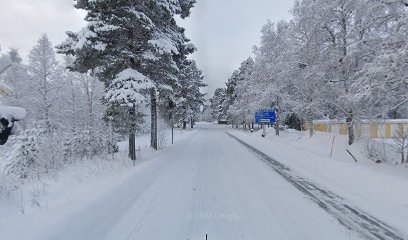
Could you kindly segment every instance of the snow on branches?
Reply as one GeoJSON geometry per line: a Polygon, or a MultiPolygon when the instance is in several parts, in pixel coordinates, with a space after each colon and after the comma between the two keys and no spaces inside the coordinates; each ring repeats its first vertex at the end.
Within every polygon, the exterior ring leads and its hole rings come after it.
{"type": "Polygon", "coordinates": [[[112,82],[108,88],[105,97],[109,102],[118,104],[122,106],[132,107],[135,103],[136,104],[140,103],[146,100],[145,96],[141,94],[141,90],[146,90],[154,87],[154,85],[150,78],[147,77],[135,70],[130,68],[127,68],[118,74],[116,78],[112,82]]]}
{"type": "Polygon", "coordinates": [[[352,0],[345,1],[303,0],[295,3],[292,11],[293,19],[289,22],[281,21],[276,24],[268,21],[262,29],[260,45],[254,49],[255,59],[251,73],[244,81],[239,81],[236,72],[231,76],[224,91],[217,89],[213,98],[213,116],[219,118],[227,118],[231,121],[241,121],[248,112],[251,119],[255,110],[276,107],[276,102],[280,102],[283,116],[290,116],[293,112],[305,120],[311,121],[317,118],[346,118],[352,116],[356,118],[408,118],[408,86],[406,73],[408,54],[407,30],[408,26],[406,7],[402,1],[393,0],[387,1],[352,0]]]}

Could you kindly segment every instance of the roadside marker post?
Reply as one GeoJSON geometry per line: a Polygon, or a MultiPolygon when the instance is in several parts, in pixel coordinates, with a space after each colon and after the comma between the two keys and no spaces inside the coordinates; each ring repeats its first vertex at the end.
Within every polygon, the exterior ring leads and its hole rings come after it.
{"type": "Polygon", "coordinates": [[[330,158],[332,158],[333,148],[334,147],[335,135],[333,135],[331,146],[330,158]]]}
{"type": "Polygon", "coordinates": [[[355,156],[347,149],[346,150],[348,154],[349,152],[349,155],[353,158],[355,162],[358,162],[355,156]]]}

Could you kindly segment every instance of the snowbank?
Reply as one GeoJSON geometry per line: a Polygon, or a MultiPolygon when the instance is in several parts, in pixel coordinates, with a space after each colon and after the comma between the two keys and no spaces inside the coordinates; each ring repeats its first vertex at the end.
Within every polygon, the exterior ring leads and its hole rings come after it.
{"type": "MultiPolygon", "coordinates": [[[[146,134],[141,136],[137,136],[136,145],[138,150],[137,153],[136,170],[127,155],[128,144],[127,141],[119,143],[120,151],[110,156],[95,157],[89,161],[78,161],[74,164],[66,167],[57,173],[51,174],[37,182],[32,182],[25,185],[17,191],[12,190],[14,182],[9,182],[7,187],[7,180],[3,174],[6,163],[2,159],[1,151],[5,149],[0,147],[0,226],[3,222],[7,222],[11,219],[18,219],[23,211],[25,215],[35,214],[44,210],[56,207],[70,206],[78,197],[85,194],[95,199],[100,197],[99,188],[103,188],[107,191],[126,179],[136,171],[141,171],[139,168],[145,168],[150,160],[164,151],[153,151],[150,147],[150,135],[146,134]],[[115,178],[115,182],[111,181],[115,178]],[[94,186],[98,186],[97,190],[94,186]],[[91,192],[95,194],[88,194],[91,192]]],[[[185,130],[175,129],[174,134],[175,143],[180,141],[194,134],[195,129],[187,129],[185,130]]],[[[161,130],[168,140],[162,142],[162,148],[171,145],[171,129],[161,130]]]]}
{"type": "Polygon", "coordinates": [[[308,133],[289,130],[281,132],[281,136],[274,136],[274,129],[268,129],[266,138],[261,138],[261,131],[252,133],[234,130],[228,130],[234,135],[278,161],[289,167],[300,175],[325,188],[343,197],[361,209],[376,216],[380,216],[385,222],[390,223],[400,229],[407,229],[405,225],[408,221],[408,168],[395,165],[377,164],[369,159],[362,148],[362,141],[348,147],[346,136],[335,136],[332,158],[330,157],[331,145],[334,135],[326,133],[318,133],[312,138],[308,138],[308,133]],[[347,153],[346,148],[357,158],[357,162],[347,153]]]}
{"type": "Polygon", "coordinates": [[[24,119],[26,115],[26,110],[22,108],[16,107],[4,106],[0,106],[0,118],[5,118],[11,122],[11,121],[16,120],[18,121],[24,119]]]}

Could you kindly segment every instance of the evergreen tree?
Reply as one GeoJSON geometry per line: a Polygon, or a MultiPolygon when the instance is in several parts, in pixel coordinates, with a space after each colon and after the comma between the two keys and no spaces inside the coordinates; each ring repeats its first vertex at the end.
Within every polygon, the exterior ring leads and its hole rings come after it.
{"type": "Polygon", "coordinates": [[[202,75],[202,71],[198,69],[195,61],[186,59],[180,67],[179,84],[178,89],[177,87],[175,96],[176,100],[176,121],[183,122],[183,128],[186,128],[187,121],[190,121],[192,128],[197,115],[200,113],[202,105],[203,107],[205,100],[204,97],[206,95],[200,92],[201,88],[207,86],[203,82],[204,77],[202,75]]]}
{"type": "MultiPolygon", "coordinates": [[[[139,1],[126,0],[116,1],[93,1],[84,0],[77,1],[76,8],[87,10],[87,16],[85,20],[90,23],[78,33],[69,32],[67,40],[58,47],[61,53],[74,55],[76,58],[70,69],[81,72],[92,70],[97,77],[104,81],[107,89],[106,101],[113,108],[117,105],[127,109],[126,114],[129,119],[136,119],[138,106],[150,96],[152,121],[152,147],[157,148],[157,108],[156,91],[173,86],[176,81],[175,72],[177,68],[173,57],[188,52],[192,48],[184,44],[188,41],[184,36],[184,30],[177,26],[173,16],[178,15],[184,18],[189,15],[189,10],[194,4],[193,0],[175,1],[164,0],[156,1],[143,0],[139,1]]],[[[134,146],[137,121],[132,120],[128,125],[129,139],[129,154],[132,160],[136,159],[134,146]]]]}
{"type": "Polygon", "coordinates": [[[26,96],[31,90],[26,82],[29,82],[30,76],[28,75],[27,68],[22,62],[22,59],[19,54],[17,49],[11,49],[8,53],[8,57],[10,61],[10,64],[6,71],[3,72],[2,77],[5,84],[10,87],[14,91],[8,91],[8,93],[2,100],[5,104],[14,106],[18,106],[22,107],[26,99],[26,96]]]}
{"type": "Polygon", "coordinates": [[[6,166],[6,175],[22,180],[26,179],[31,180],[40,178],[40,175],[46,170],[41,166],[40,151],[40,135],[42,131],[37,129],[28,129],[17,138],[13,147],[9,154],[10,164],[6,166]]]}
{"type": "MultiPolygon", "coordinates": [[[[178,26],[175,20],[175,15],[179,15],[183,19],[189,15],[190,11],[196,0],[171,1],[163,0],[157,3],[152,9],[149,16],[151,20],[155,24],[155,28],[153,29],[152,38],[149,42],[150,48],[146,55],[148,61],[146,70],[148,75],[154,82],[154,88],[150,88],[151,122],[151,146],[156,150],[158,141],[157,136],[157,127],[158,119],[157,115],[158,107],[158,102],[166,105],[169,97],[173,98],[179,81],[178,77],[181,66],[186,56],[196,50],[194,45],[186,37],[184,33],[184,29],[178,26]]],[[[164,109],[163,105],[160,109],[164,109]]]]}
{"type": "Polygon", "coordinates": [[[255,111],[250,109],[248,104],[246,102],[250,99],[246,99],[247,95],[251,93],[250,88],[247,84],[250,82],[253,71],[254,65],[254,61],[252,58],[248,58],[248,59],[241,63],[240,68],[233,73],[226,84],[227,86],[226,91],[227,99],[224,103],[224,108],[227,110],[228,120],[236,124],[244,121],[248,122],[253,119],[251,114],[255,111]]]}
{"type": "Polygon", "coordinates": [[[217,120],[225,120],[227,116],[227,115],[224,102],[226,101],[226,90],[223,88],[217,88],[214,93],[214,96],[210,99],[211,107],[211,113],[213,118],[217,120]]]}

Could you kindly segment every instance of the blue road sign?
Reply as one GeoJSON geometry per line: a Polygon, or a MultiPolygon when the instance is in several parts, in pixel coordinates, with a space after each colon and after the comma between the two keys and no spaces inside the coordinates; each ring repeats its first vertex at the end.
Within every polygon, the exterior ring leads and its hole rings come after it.
{"type": "Polygon", "coordinates": [[[255,119],[255,123],[258,124],[274,124],[276,120],[276,115],[274,111],[271,111],[267,110],[269,111],[256,112],[255,119]]]}

